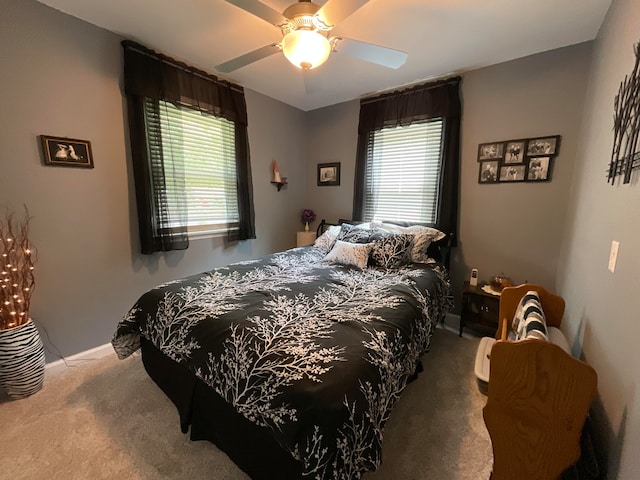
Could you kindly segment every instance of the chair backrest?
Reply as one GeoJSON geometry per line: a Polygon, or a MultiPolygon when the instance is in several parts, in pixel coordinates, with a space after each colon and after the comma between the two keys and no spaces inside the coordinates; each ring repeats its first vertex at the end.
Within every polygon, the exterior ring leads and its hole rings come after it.
{"type": "Polygon", "coordinates": [[[597,377],[595,370],[585,363],[573,357],[554,344],[539,340],[525,340],[520,342],[496,341],[491,351],[490,372],[487,403],[483,410],[483,417],[491,438],[494,457],[492,480],[554,480],[579,458],[581,433],[590,406],[596,393],[597,377]]]}
{"type": "Polygon", "coordinates": [[[560,328],[561,321],[565,310],[565,303],[563,298],[548,291],[543,287],[533,284],[524,284],[514,287],[507,287],[502,290],[500,298],[499,311],[499,327],[495,337],[498,339],[504,338],[502,335],[505,325],[510,325],[520,301],[527,291],[533,290],[537,292],[540,298],[547,325],[553,327],[560,328]]]}

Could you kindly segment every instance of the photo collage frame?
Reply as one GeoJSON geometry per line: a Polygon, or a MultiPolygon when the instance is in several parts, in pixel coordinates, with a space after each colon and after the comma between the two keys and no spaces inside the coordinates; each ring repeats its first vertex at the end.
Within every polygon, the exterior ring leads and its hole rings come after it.
{"type": "Polygon", "coordinates": [[[484,143],[478,145],[478,158],[479,168],[478,183],[484,184],[522,182],[546,182],[551,180],[553,164],[553,160],[558,154],[560,142],[560,135],[484,143]]]}

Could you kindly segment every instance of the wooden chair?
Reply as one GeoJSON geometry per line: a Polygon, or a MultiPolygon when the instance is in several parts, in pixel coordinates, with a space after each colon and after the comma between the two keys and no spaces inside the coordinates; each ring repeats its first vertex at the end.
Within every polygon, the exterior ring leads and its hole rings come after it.
{"type": "MultiPolygon", "coordinates": [[[[483,410],[483,417],[491,438],[494,457],[492,480],[554,480],[580,457],[580,436],[590,406],[596,392],[597,376],[592,367],[568,354],[563,349],[552,343],[539,340],[510,341],[498,340],[493,346],[490,357],[490,373],[487,403],[483,410]]],[[[499,339],[506,338],[508,325],[522,296],[529,290],[536,290],[540,296],[548,325],[559,327],[564,309],[563,299],[534,284],[503,289],[500,304],[500,319],[499,339]]]]}

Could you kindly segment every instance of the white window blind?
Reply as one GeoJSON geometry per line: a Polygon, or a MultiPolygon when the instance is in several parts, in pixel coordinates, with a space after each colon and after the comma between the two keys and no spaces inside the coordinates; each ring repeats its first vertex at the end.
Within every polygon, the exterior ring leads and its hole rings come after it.
{"type": "Polygon", "coordinates": [[[155,149],[155,155],[151,153],[152,173],[164,175],[164,184],[162,192],[155,192],[166,197],[169,212],[163,217],[168,218],[166,228],[177,227],[184,215],[173,215],[171,211],[186,211],[187,225],[189,233],[224,231],[238,227],[237,187],[235,150],[235,127],[234,122],[186,107],[178,107],[168,102],[145,99],[145,113],[150,152],[155,149]],[[162,163],[152,161],[159,156],[162,147],[162,163]],[[181,204],[181,199],[186,200],[186,205],[181,204]]]}
{"type": "Polygon", "coordinates": [[[439,118],[406,126],[385,128],[371,133],[368,143],[363,214],[363,221],[382,220],[394,220],[429,223],[436,223],[442,166],[443,120],[439,118]]]}

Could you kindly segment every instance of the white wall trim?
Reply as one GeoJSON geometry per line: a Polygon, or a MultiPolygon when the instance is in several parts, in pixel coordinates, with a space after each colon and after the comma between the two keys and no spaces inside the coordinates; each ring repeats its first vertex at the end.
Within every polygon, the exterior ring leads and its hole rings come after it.
{"type": "Polygon", "coordinates": [[[446,315],[443,326],[449,330],[456,332],[454,333],[459,333],[460,315],[448,312],[446,315]]]}
{"type": "Polygon", "coordinates": [[[110,354],[115,354],[111,342],[76,354],[48,363],[46,363],[45,368],[46,370],[59,369],[60,367],[64,367],[71,363],[94,360],[104,357],[110,354]]]}
{"type": "MultiPolygon", "coordinates": [[[[447,313],[444,322],[441,327],[454,333],[459,336],[460,315],[452,313],[447,313]]],[[[481,338],[474,334],[464,331],[462,335],[465,338],[476,339],[481,338]]]]}

